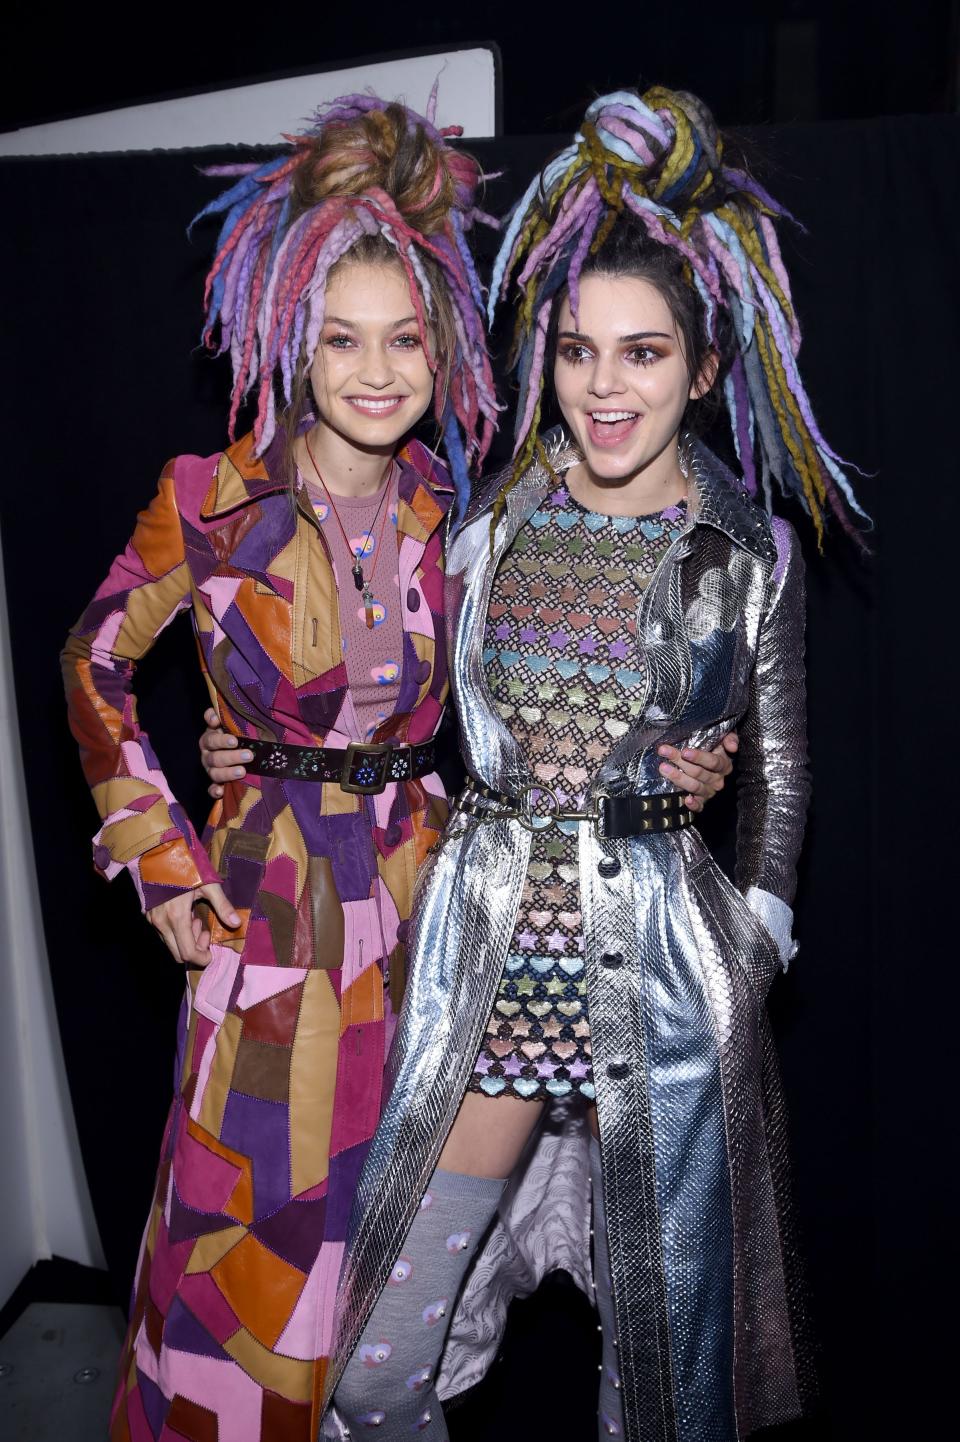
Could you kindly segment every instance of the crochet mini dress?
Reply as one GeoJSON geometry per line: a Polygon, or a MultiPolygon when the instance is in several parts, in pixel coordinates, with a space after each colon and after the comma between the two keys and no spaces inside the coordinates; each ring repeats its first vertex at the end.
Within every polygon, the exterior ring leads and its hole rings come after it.
{"type": "MultiPolygon", "coordinates": [[[[636,643],[636,614],[641,595],[661,558],[686,525],[686,502],[645,517],[613,517],[586,510],[561,484],[525,523],[501,562],[492,589],[485,634],[485,674],[500,715],[519,744],[537,781],[550,788],[562,805],[577,806],[611,748],[629,729],[640,709],[644,683],[643,662],[636,643]]],[[[576,1094],[594,1100],[578,874],[577,821],[535,831],[521,904],[493,1011],[468,1089],[490,1096],[509,1095],[535,1100],[576,1094]]]]}

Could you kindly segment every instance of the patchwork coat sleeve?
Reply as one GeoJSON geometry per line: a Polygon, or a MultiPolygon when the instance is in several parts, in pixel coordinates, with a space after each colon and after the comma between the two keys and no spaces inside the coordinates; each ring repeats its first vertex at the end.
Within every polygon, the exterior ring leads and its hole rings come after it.
{"type": "Polygon", "coordinates": [[[740,729],[741,745],[736,764],[738,781],[737,885],[752,903],[757,889],[780,901],[783,911],[792,904],[796,887],[796,871],[810,795],[806,732],[806,700],[804,656],[805,602],[803,563],[795,533],[788,523],[776,517],[773,524],[778,556],[768,583],[765,612],[762,621],[747,713],[740,729]]]}
{"type": "Polygon", "coordinates": [[[132,684],[136,664],[178,612],[190,605],[190,579],[174,488],[174,462],[165,468],[156,497],[138,519],[137,530],[70,634],[61,657],[70,727],[80,746],[82,766],[103,823],[93,842],[96,869],[109,880],[126,868],[134,878],[144,911],[208,881],[220,881],[190,822],[173,795],[139,720],[132,684]]]}

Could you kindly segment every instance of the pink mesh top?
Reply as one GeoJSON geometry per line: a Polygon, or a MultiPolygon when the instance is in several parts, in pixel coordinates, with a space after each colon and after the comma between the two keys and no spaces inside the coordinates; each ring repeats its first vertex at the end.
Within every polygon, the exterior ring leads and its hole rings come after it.
{"type": "Polygon", "coordinates": [[[403,631],[399,591],[397,529],[399,469],[394,463],[383,486],[370,497],[354,498],[336,495],[333,501],[351,546],[348,551],[327,494],[302,476],[331,555],[338,586],[342,645],[350,692],[358,720],[358,739],[367,740],[394,709],[398,697],[403,646],[403,631]],[[362,547],[361,566],[374,594],[374,628],[367,628],[362,594],[356,589],[351,569],[362,547]]]}

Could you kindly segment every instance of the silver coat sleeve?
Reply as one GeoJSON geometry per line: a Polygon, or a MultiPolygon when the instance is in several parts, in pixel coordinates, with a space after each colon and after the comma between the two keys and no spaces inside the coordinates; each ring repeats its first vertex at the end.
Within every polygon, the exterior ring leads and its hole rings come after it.
{"type": "Polygon", "coordinates": [[[772,523],[778,556],[768,584],[768,600],[760,627],[749,691],[749,705],[740,729],[741,745],[737,760],[738,815],[736,881],[742,893],[755,885],[792,905],[796,888],[796,868],[803,835],[811,788],[807,751],[804,649],[805,627],[805,595],[803,562],[795,533],[788,523],[778,518],[772,523]]]}

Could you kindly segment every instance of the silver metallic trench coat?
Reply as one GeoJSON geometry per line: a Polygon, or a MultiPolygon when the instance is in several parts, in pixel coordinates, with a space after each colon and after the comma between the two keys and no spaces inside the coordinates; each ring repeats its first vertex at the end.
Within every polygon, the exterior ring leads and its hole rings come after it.
{"type": "MultiPolygon", "coordinates": [[[[580,823],[579,850],[587,984],[626,1432],[629,1442],[728,1442],[801,1413],[812,1389],[789,1209],[784,1117],[764,998],[783,954],[746,894],[789,918],[809,789],[806,760],[803,565],[791,527],[762,513],[709,450],[694,448],[689,526],[671,546],[640,601],[637,632],[649,679],[641,716],[608,756],[592,787],[614,793],[671,789],[658,772],[658,743],[713,745],[726,730],[740,726],[736,886],[720,870],[694,829],[610,841],[580,823]]],[[[524,884],[531,836],[516,820],[481,821],[458,815],[420,877],[411,925],[408,991],[388,1064],[389,1099],[361,1178],[342,1277],[340,1336],[326,1394],[330,1396],[402,1245],[465,1091],[495,999],[524,884]]],[[[582,1109],[553,1107],[509,1190],[487,1244],[477,1257],[454,1317],[439,1383],[441,1397],[478,1381],[495,1352],[510,1294],[532,1290],[544,1272],[561,1265],[589,1287],[587,1136],[582,1109]]],[[[496,484],[480,497],[447,550],[447,606],[453,686],[469,773],[502,793],[518,794],[533,780],[487,689],[481,659],[491,581],[500,557],[556,480],[536,463],[509,496],[491,560],[488,523],[496,484]]],[[[547,438],[556,472],[579,459],[562,435],[547,438]]]]}

